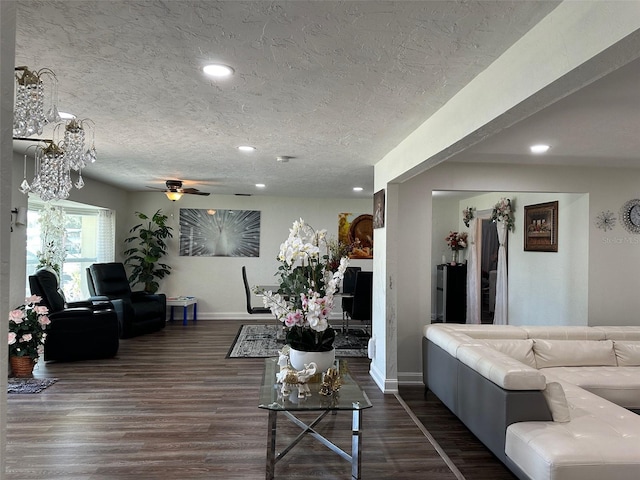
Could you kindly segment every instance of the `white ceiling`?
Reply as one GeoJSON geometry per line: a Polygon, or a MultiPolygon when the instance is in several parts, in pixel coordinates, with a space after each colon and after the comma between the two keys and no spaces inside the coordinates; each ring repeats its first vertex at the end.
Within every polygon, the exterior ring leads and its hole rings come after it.
{"type": "MultiPolygon", "coordinates": [[[[59,80],[59,108],[95,122],[98,162],[86,169],[85,175],[134,191],[148,191],[147,186],[162,186],[165,179],[185,179],[185,185],[220,194],[254,194],[335,197],[371,196],[373,192],[373,165],[556,6],[558,1],[493,1],[439,2],[425,1],[367,2],[299,1],[282,2],[252,1],[52,1],[19,0],[17,12],[16,65],[53,68],[59,80]],[[222,62],[235,68],[235,75],[226,81],[207,79],[200,69],[209,62],[222,62]],[[246,143],[258,149],[250,154],[238,152],[236,147],[246,143]],[[281,154],[294,157],[288,164],[275,162],[281,154]],[[352,193],[353,186],[365,187],[361,194],[352,193]],[[265,189],[257,191],[253,184],[266,183],[265,189]]],[[[593,85],[454,158],[461,161],[514,161],[532,161],[522,148],[534,137],[554,145],[546,161],[610,163],[635,165],[638,133],[638,68],[636,64],[610,75],[614,90],[602,89],[609,79],[593,85]],[[611,113],[612,105],[622,109],[611,113]]],[[[23,142],[15,142],[15,150],[25,149],[23,142]]]]}

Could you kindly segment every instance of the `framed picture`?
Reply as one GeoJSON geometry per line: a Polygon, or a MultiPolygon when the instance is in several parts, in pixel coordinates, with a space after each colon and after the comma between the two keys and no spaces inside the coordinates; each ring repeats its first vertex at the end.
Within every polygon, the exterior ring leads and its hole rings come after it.
{"type": "Polygon", "coordinates": [[[215,257],[259,257],[261,212],[246,210],[196,209],[180,208],[179,256],[215,257]]]}
{"type": "Polygon", "coordinates": [[[385,224],[385,190],[383,189],[374,194],[374,200],[373,229],[383,228],[385,224]]]}
{"type": "Polygon", "coordinates": [[[338,216],[338,239],[340,243],[352,246],[352,250],[348,257],[352,259],[373,259],[373,214],[340,213],[338,216]]]}
{"type": "Polygon", "coordinates": [[[527,206],[524,207],[524,217],[526,229],[524,239],[524,251],[558,252],[558,201],[545,203],[527,206]]]}

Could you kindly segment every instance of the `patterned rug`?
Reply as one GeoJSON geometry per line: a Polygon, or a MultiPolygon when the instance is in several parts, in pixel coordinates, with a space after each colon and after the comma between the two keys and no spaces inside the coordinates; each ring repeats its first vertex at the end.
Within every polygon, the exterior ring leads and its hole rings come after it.
{"type": "MultiPolygon", "coordinates": [[[[284,345],[284,339],[276,339],[277,325],[242,325],[228,353],[226,358],[265,358],[277,356],[278,352],[284,345]]],[[[336,337],[334,344],[336,351],[336,357],[366,357],[369,334],[362,328],[350,328],[347,335],[336,328],[336,337]]]]}
{"type": "Polygon", "coordinates": [[[9,378],[7,384],[7,394],[28,394],[39,393],[57,381],[57,379],[20,378],[9,378]]]}

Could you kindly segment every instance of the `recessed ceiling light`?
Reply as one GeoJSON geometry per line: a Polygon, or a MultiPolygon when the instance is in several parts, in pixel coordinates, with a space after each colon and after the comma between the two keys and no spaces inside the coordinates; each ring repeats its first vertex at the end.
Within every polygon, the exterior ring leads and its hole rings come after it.
{"type": "Polygon", "coordinates": [[[363,187],[355,187],[354,186],[353,191],[358,192],[363,191],[363,187]]]}
{"type": "Polygon", "coordinates": [[[64,112],[59,112],[59,115],[62,120],[71,120],[76,118],[76,116],[70,113],[64,112]]]}
{"type": "Polygon", "coordinates": [[[536,145],[532,145],[530,148],[531,152],[535,154],[540,154],[545,153],[549,150],[550,146],[548,145],[542,144],[538,144],[536,145]]]}
{"type": "Polygon", "coordinates": [[[265,188],[266,186],[266,185],[262,183],[258,183],[254,185],[258,188],[265,188]]]}
{"type": "Polygon", "coordinates": [[[219,64],[210,64],[203,67],[203,71],[208,75],[215,77],[227,77],[233,74],[234,70],[230,67],[225,65],[219,64]]]}
{"type": "Polygon", "coordinates": [[[237,147],[239,151],[251,152],[256,150],[256,148],[252,146],[246,145],[242,145],[237,147]]]}

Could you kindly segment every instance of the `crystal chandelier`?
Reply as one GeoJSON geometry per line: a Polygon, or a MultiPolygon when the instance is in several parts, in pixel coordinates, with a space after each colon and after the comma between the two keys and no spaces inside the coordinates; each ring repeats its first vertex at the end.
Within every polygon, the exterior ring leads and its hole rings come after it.
{"type": "Polygon", "coordinates": [[[43,128],[47,123],[55,123],[61,121],[57,106],[57,79],[54,72],[48,68],[43,68],[37,71],[31,71],[26,66],[15,67],[15,78],[16,82],[14,111],[13,136],[26,137],[36,134],[42,134],[43,128]],[[50,105],[45,113],[45,88],[44,79],[48,79],[51,83],[50,105]]]}
{"type": "Polygon", "coordinates": [[[35,146],[35,173],[33,181],[30,185],[26,178],[26,169],[27,155],[25,154],[24,178],[19,189],[23,193],[34,192],[44,201],[62,200],[68,198],[73,187],[80,189],[84,186],[82,171],[87,165],[96,161],[95,136],[95,131],[92,127],[91,136],[91,145],[85,149],[85,128],[94,123],[89,119],[80,120],[72,119],[65,126],[64,140],[55,143],[55,138],[61,123],[54,128],[54,140],[45,140],[35,146]],[[71,179],[71,170],[78,172],[78,178],[74,185],[71,179]]]}

